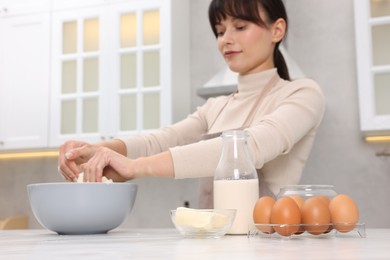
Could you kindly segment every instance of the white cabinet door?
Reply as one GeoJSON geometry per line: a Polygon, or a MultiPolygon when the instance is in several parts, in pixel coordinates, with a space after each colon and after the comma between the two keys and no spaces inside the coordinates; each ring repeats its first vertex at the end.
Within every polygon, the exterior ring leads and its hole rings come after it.
{"type": "Polygon", "coordinates": [[[355,8],[355,26],[357,61],[357,70],[359,89],[360,125],[363,133],[367,140],[378,140],[389,139],[380,136],[390,135],[390,57],[389,47],[390,45],[390,1],[363,0],[354,2],[355,8]]]}
{"type": "Polygon", "coordinates": [[[189,57],[188,12],[189,2],[185,0],[129,0],[127,1],[111,1],[110,4],[72,10],[56,11],[52,13],[52,84],[50,118],[51,129],[50,146],[57,146],[69,139],[74,139],[92,142],[153,130],[183,118],[189,113],[189,57]],[[181,105],[175,106],[175,100],[181,105]]]}
{"type": "Polygon", "coordinates": [[[108,78],[107,93],[109,97],[109,109],[110,115],[108,119],[109,132],[111,136],[121,136],[156,129],[163,125],[171,123],[171,113],[172,109],[170,96],[171,90],[171,78],[169,72],[172,68],[168,66],[171,44],[170,31],[166,31],[164,25],[170,26],[169,16],[164,11],[170,1],[160,1],[150,0],[141,2],[133,1],[126,3],[113,4],[108,14],[110,30],[109,43],[110,53],[108,57],[112,72],[108,78]]]}
{"type": "Polygon", "coordinates": [[[104,67],[106,56],[105,51],[104,28],[101,24],[105,24],[104,12],[102,7],[94,7],[56,12],[52,12],[52,55],[51,59],[52,81],[50,120],[50,146],[57,146],[69,139],[76,139],[91,142],[99,141],[106,136],[104,112],[106,99],[104,95],[104,85],[106,72],[104,67]]]}
{"type": "Polygon", "coordinates": [[[47,147],[48,142],[49,70],[50,28],[50,14],[47,12],[20,16],[4,16],[0,18],[0,136],[0,149],[14,149],[47,147]]]}

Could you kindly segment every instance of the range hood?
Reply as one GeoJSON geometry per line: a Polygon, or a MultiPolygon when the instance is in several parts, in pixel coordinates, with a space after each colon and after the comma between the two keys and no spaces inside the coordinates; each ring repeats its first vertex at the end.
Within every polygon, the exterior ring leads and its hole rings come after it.
{"type": "MultiPolygon", "coordinates": [[[[237,89],[237,73],[233,72],[227,67],[226,67],[213,76],[209,81],[207,81],[205,85],[197,90],[197,95],[203,98],[207,98],[222,95],[227,95],[233,92],[237,89]]],[[[303,78],[305,75],[297,64],[293,59],[288,53],[286,49],[282,46],[280,46],[280,50],[282,53],[286,62],[290,75],[291,79],[303,78]]]]}

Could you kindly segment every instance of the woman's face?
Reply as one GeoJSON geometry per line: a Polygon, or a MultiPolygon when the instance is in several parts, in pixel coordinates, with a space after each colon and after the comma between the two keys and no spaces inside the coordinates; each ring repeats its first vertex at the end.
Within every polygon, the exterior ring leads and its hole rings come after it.
{"type": "Polygon", "coordinates": [[[217,36],[218,48],[230,69],[242,75],[263,71],[274,67],[273,54],[275,46],[275,38],[271,28],[264,28],[254,23],[228,16],[226,20],[222,20],[221,23],[216,26],[217,36]]]}

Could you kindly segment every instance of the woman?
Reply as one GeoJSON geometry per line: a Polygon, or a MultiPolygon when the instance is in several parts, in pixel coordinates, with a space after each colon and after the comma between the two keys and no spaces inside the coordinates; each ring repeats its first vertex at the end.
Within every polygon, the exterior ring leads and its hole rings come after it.
{"type": "MultiPolygon", "coordinates": [[[[258,172],[260,182],[260,194],[276,194],[282,185],[298,183],[305,163],[309,155],[317,129],[322,119],[324,111],[324,97],[319,87],[313,80],[305,79],[290,81],[288,71],[282,55],[278,48],[287,30],[287,17],[282,0],[212,0],[209,9],[209,17],[212,29],[217,39],[218,48],[230,69],[238,74],[238,91],[232,95],[212,98],[185,119],[173,125],[165,127],[153,133],[141,136],[133,136],[92,145],[83,142],[69,141],[60,147],[59,169],[68,181],[75,181],[79,172],[79,165],[84,173],[84,181],[98,182],[105,176],[116,181],[123,181],[146,176],[170,177],[175,178],[211,177],[214,173],[221,153],[222,141],[218,134],[222,131],[233,129],[245,129],[249,135],[248,144],[251,157],[258,172]]],[[[210,207],[211,191],[206,185],[202,207],[210,207]]]]}

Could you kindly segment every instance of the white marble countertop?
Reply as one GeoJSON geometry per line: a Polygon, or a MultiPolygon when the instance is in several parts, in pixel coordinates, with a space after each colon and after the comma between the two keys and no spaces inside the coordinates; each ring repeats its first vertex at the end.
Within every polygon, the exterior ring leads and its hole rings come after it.
{"type": "Polygon", "coordinates": [[[237,236],[227,236],[217,239],[197,239],[183,238],[175,229],[139,229],[113,230],[107,234],[91,235],[75,235],[61,236],[49,231],[43,230],[9,230],[0,231],[0,259],[111,259],[214,259],[349,259],[390,259],[390,229],[367,229],[365,239],[358,236],[331,236],[323,237],[307,236],[287,238],[276,238],[237,236]]]}

